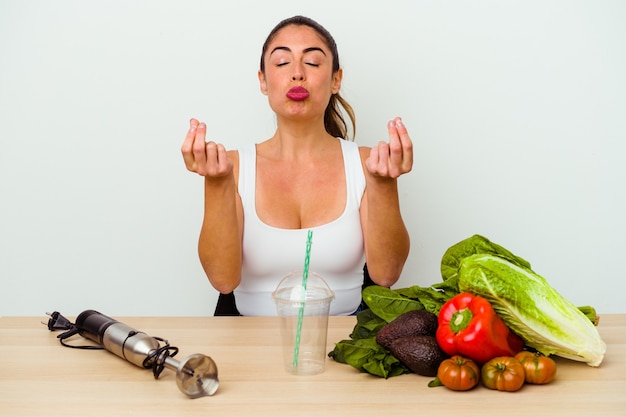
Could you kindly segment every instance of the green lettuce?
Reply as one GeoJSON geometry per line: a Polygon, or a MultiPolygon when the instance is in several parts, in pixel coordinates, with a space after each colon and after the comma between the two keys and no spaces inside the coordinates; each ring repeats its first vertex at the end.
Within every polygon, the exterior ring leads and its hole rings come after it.
{"type": "Polygon", "coordinates": [[[460,291],[473,293],[489,300],[496,312],[513,331],[523,338],[527,345],[546,355],[552,354],[574,360],[584,362],[591,366],[599,366],[603,360],[606,350],[606,346],[593,323],[581,310],[557,292],[544,278],[532,271],[528,265],[489,253],[480,253],[460,258],[458,270],[458,285],[460,291]]]}
{"type": "Polygon", "coordinates": [[[481,235],[476,234],[467,238],[448,248],[442,256],[440,269],[443,280],[446,281],[457,278],[461,261],[467,257],[476,254],[491,254],[507,260],[515,265],[529,269],[531,268],[530,262],[514,254],[504,247],[493,242],[481,235]]]}

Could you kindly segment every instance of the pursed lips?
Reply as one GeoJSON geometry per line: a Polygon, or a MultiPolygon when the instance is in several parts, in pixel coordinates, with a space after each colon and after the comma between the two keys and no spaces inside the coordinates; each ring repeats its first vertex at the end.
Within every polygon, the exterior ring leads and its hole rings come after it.
{"type": "Polygon", "coordinates": [[[303,87],[299,86],[295,86],[297,87],[293,87],[287,92],[286,96],[290,99],[296,101],[300,101],[304,100],[309,97],[309,93],[307,89],[303,87]]]}

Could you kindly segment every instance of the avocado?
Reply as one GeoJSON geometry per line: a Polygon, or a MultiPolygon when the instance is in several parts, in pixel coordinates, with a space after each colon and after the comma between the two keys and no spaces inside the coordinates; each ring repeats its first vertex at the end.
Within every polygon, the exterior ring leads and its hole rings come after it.
{"type": "Polygon", "coordinates": [[[381,328],[376,335],[376,342],[381,346],[388,349],[393,341],[398,338],[408,336],[419,336],[424,335],[435,336],[438,324],[437,315],[425,310],[414,310],[402,314],[381,328]]]}
{"type": "Polygon", "coordinates": [[[435,337],[426,335],[428,336],[407,336],[396,339],[392,342],[389,349],[393,355],[412,371],[419,375],[433,377],[437,375],[438,368],[442,361],[448,357],[441,349],[438,344],[435,337]]]}

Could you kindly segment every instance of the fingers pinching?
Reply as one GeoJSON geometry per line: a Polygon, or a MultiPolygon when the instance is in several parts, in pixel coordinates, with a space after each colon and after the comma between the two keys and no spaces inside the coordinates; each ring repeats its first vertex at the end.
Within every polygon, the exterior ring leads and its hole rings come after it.
{"type": "Polygon", "coordinates": [[[190,125],[181,149],[186,167],[189,171],[194,172],[202,176],[213,176],[218,177],[226,175],[232,171],[232,162],[229,160],[226,148],[221,144],[211,141],[206,141],[206,124],[197,120],[192,118],[190,121],[190,125]]]}
{"type": "Polygon", "coordinates": [[[405,126],[400,117],[397,117],[387,123],[389,138],[389,142],[381,142],[370,150],[370,156],[367,161],[367,168],[372,174],[384,177],[396,178],[412,169],[413,154],[412,151],[412,143],[405,126]]]}

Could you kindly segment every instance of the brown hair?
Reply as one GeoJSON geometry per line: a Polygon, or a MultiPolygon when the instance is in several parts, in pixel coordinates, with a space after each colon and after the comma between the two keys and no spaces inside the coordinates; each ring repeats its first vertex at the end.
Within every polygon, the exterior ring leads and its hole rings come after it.
{"type": "MultiPolygon", "coordinates": [[[[325,129],[330,135],[344,139],[348,139],[348,127],[343,112],[345,112],[349,118],[352,125],[352,137],[354,140],[356,126],[354,110],[346,100],[338,93],[332,95],[326,108],[324,116],[325,129]]],[[[280,30],[285,27],[291,25],[308,26],[317,32],[324,40],[327,46],[331,51],[333,62],[332,69],[334,74],[340,69],[339,60],[338,49],[333,37],[325,28],[315,21],[309,18],[302,16],[295,16],[283,20],[274,27],[263,44],[260,62],[260,68],[261,72],[265,73],[265,66],[264,57],[269,44],[280,30]]]]}

